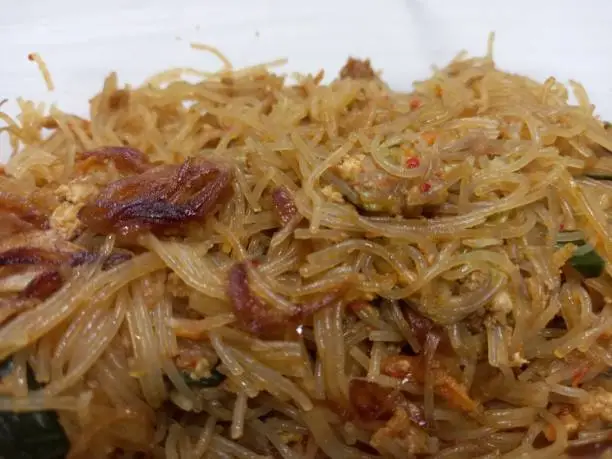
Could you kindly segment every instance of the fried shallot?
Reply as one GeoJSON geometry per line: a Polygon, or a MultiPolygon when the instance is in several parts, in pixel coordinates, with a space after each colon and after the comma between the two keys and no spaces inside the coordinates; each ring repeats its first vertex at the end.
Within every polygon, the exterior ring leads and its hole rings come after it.
{"type": "Polygon", "coordinates": [[[180,165],[164,165],[112,182],[101,191],[94,200],[83,207],[79,213],[79,219],[91,230],[99,234],[118,234],[124,236],[150,231],[158,232],[178,227],[188,222],[202,219],[211,214],[228,195],[231,189],[232,174],[230,169],[202,158],[190,158],[180,165]]]}

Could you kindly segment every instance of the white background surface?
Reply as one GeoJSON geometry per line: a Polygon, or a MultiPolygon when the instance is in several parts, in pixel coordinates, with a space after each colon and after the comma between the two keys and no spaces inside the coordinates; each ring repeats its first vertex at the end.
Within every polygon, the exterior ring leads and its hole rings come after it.
{"type": "MultiPolygon", "coordinates": [[[[196,41],[218,46],[238,67],[287,56],[289,64],[283,71],[316,71],[322,67],[331,75],[336,73],[348,56],[369,57],[391,85],[399,89],[409,89],[412,81],[428,75],[431,64],[443,65],[462,48],[478,55],[484,53],[488,31],[497,32],[495,55],[500,67],[542,80],[552,74],[565,82],[571,77],[584,83],[601,116],[612,119],[612,41],[609,18],[612,11],[612,0],[596,0],[368,0],[174,0],[0,0],[0,99],[7,98],[12,101],[18,96],[58,103],[65,111],[87,114],[87,101],[101,86],[102,80],[109,71],[117,70],[122,81],[136,84],[152,73],[171,66],[194,66],[209,70],[219,68],[214,58],[190,49],[189,42],[196,41]],[[39,52],[48,64],[57,88],[52,94],[47,92],[35,64],[26,59],[29,52],[39,52]]],[[[7,158],[6,142],[0,142],[0,158],[7,158]]],[[[13,115],[16,109],[13,101],[7,108],[13,115]]]]}

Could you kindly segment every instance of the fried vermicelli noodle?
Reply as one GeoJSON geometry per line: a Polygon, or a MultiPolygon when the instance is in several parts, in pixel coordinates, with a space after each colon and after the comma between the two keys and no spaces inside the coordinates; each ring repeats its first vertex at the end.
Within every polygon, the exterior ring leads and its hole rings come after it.
{"type": "Polygon", "coordinates": [[[323,85],[321,73],[288,80],[262,66],[201,75],[197,83],[182,79],[182,70],[159,74],[140,87],[120,87],[113,73],[92,101],[89,120],[21,100],[21,113],[15,121],[2,113],[14,152],[0,179],[0,359],[13,359],[12,372],[1,380],[0,411],[56,410],[70,440],[72,457],[144,453],[150,458],[353,458],[566,457],[610,439],[612,416],[612,231],[609,223],[612,201],[612,139],[580,84],[570,83],[577,103],[568,103],[568,89],[552,77],[542,84],[495,68],[490,51],[484,58],[459,57],[405,94],[388,88],[366,61],[349,60],[336,80],[323,85]],[[41,387],[27,389],[28,368],[41,387]]]}

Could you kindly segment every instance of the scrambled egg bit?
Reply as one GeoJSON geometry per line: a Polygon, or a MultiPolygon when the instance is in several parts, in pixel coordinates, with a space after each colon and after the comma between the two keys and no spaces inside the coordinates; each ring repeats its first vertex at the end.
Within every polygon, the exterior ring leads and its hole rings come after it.
{"type": "Polygon", "coordinates": [[[60,185],[55,192],[56,195],[61,201],[52,214],[50,218],[50,226],[64,238],[70,240],[75,236],[80,228],[81,224],[78,218],[78,212],[98,191],[97,187],[83,179],[77,179],[65,185],[60,185]]]}
{"type": "Polygon", "coordinates": [[[343,203],[344,201],[342,194],[338,191],[332,186],[328,185],[321,188],[321,190],[322,194],[330,200],[337,203],[343,203]]]}
{"type": "Polygon", "coordinates": [[[581,419],[587,421],[596,417],[597,417],[606,422],[612,422],[612,392],[609,392],[600,387],[597,387],[589,392],[589,398],[583,403],[578,405],[578,414],[581,419]]]}

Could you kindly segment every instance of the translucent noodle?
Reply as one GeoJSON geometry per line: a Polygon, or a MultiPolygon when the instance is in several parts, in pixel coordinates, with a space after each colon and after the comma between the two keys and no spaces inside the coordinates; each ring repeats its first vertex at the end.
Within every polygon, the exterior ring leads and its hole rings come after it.
{"type": "Polygon", "coordinates": [[[36,63],[42,75],[48,90],[52,92],[55,88],[51,75],[45,62],[38,53],[31,53],[28,55],[28,59],[36,63]]]}
{"type": "MultiPolygon", "coordinates": [[[[23,419],[13,413],[55,411],[70,443],[61,457],[301,459],[432,458],[573,458],[577,450],[594,456],[610,445],[612,341],[612,127],[600,119],[585,87],[573,80],[566,86],[553,76],[541,82],[496,67],[491,36],[484,56],[471,58],[464,52],[404,93],[391,89],[367,60],[349,59],[336,79],[322,72],[287,76],[271,72],[278,61],[237,69],[217,48],[202,44],[190,45],[217,58],[218,69],[183,67],[160,71],[139,86],[125,85],[112,72],[91,100],[87,118],[19,98],[18,113],[4,113],[12,105],[0,103],[0,135],[7,135],[13,151],[0,176],[0,425],[23,419]]],[[[45,450],[47,437],[28,429],[28,438],[45,450]]],[[[32,54],[50,89],[53,85],[43,60],[32,54]]]]}

